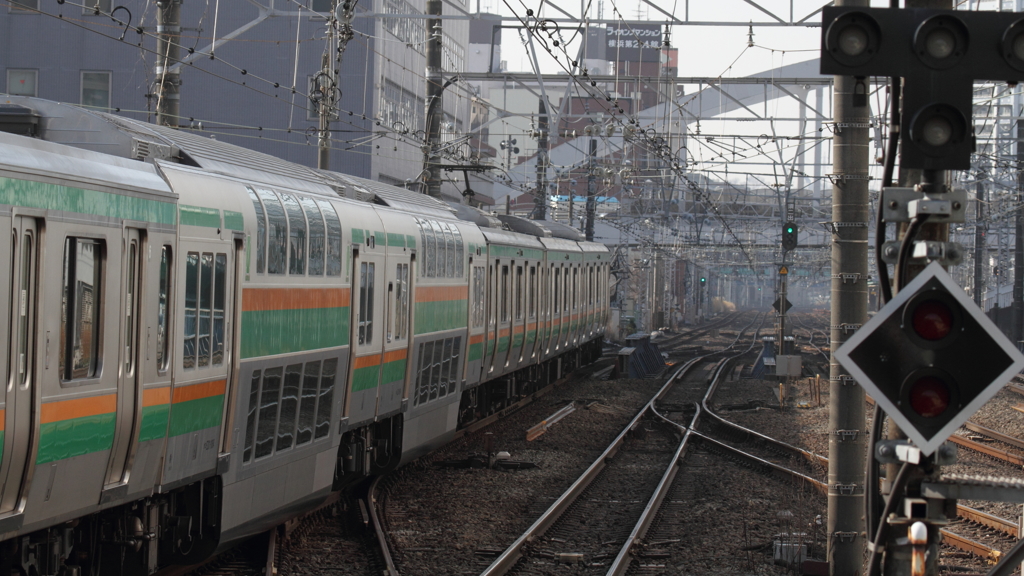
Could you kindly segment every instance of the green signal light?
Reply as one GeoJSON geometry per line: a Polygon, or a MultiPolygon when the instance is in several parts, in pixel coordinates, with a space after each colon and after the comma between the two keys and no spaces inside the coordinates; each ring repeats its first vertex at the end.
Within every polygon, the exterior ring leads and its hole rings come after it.
{"type": "Polygon", "coordinates": [[[787,227],[786,230],[787,233],[791,233],[795,230],[791,227],[787,227]]]}
{"type": "Polygon", "coordinates": [[[702,283],[706,282],[706,278],[705,277],[701,277],[700,280],[701,284],[702,283]]]}

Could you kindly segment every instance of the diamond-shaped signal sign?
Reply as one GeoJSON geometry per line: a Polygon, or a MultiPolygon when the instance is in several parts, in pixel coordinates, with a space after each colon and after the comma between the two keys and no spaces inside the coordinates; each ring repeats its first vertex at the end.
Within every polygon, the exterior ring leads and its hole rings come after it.
{"type": "Polygon", "coordinates": [[[960,426],[1024,367],[1024,357],[972,301],[937,262],[933,262],[842,346],[835,353],[836,358],[925,454],[931,454],[960,426]]]}
{"type": "Polygon", "coordinates": [[[785,301],[785,309],[783,310],[781,306],[782,299],[780,297],[775,300],[772,305],[775,310],[779,312],[787,312],[793,305],[787,298],[785,301]]]}

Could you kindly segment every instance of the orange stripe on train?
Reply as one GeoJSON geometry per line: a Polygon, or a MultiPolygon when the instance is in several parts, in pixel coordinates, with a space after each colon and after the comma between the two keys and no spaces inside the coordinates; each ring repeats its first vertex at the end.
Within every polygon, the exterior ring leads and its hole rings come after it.
{"type": "Polygon", "coordinates": [[[354,369],[358,369],[380,365],[381,361],[381,354],[375,354],[356,358],[354,362],[354,369]]]}
{"type": "Polygon", "coordinates": [[[41,423],[44,424],[79,418],[112,413],[116,411],[116,393],[104,395],[45,403],[41,406],[41,423]]]}
{"type": "Polygon", "coordinates": [[[226,385],[226,380],[218,380],[209,382],[178,387],[173,388],[173,404],[210,397],[224,394],[226,385]]]}
{"type": "Polygon", "coordinates": [[[469,342],[471,345],[480,343],[484,341],[485,336],[484,334],[480,334],[478,335],[471,335],[470,338],[469,342]]]}
{"type": "Polygon", "coordinates": [[[248,288],[243,290],[243,311],[260,311],[334,308],[350,306],[350,288],[268,288],[262,289],[248,288]]]}
{"type": "Polygon", "coordinates": [[[167,386],[156,388],[151,388],[143,390],[143,407],[166,404],[170,403],[171,393],[171,388],[167,386]]]}
{"type": "Polygon", "coordinates": [[[422,286],[416,288],[416,302],[435,302],[440,301],[463,300],[468,298],[468,286],[422,286]]]}
{"type": "Polygon", "coordinates": [[[383,363],[387,363],[407,359],[407,349],[403,348],[402,349],[385,352],[383,360],[383,363]]]}

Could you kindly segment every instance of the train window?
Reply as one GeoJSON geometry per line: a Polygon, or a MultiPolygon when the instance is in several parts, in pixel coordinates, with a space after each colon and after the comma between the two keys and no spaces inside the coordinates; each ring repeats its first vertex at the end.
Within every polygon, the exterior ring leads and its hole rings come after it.
{"type": "Polygon", "coordinates": [[[515,291],[515,320],[521,320],[523,316],[523,266],[516,266],[515,291]]]}
{"type": "Polygon", "coordinates": [[[529,270],[528,289],[528,318],[536,318],[536,296],[537,270],[535,266],[530,266],[529,270]]]}
{"type": "Polygon", "coordinates": [[[277,427],[277,419],[283,371],[283,367],[267,368],[264,374],[260,398],[255,445],[255,458],[258,459],[269,455],[273,452],[275,435],[277,427]]]}
{"type": "Polygon", "coordinates": [[[214,298],[213,315],[213,333],[212,360],[214,365],[222,365],[224,360],[225,307],[227,275],[227,259],[225,253],[217,253],[215,258],[214,298]]]}
{"type": "Polygon", "coordinates": [[[420,404],[426,402],[429,389],[430,367],[433,351],[433,342],[420,343],[419,366],[419,374],[417,379],[416,392],[414,398],[414,404],[420,404]]]}
{"type": "Polygon", "coordinates": [[[462,235],[456,225],[452,224],[450,226],[454,239],[456,250],[456,265],[455,276],[460,278],[465,275],[464,264],[465,257],[464,250],[464,243],[462,235]]]}
{"type": "Polygon", "coordinates": [[[572,267],[572,304],[571,309],[575,310],[578,308],[579,298],[579,276],[578,271],[580,270],[576,267],[572,267]]]}
{"type": "Polygon", "coordinates": [[[563,312],[568,312],[570,309],[570,294],[571,292],[570,285],[572,281],[570,277],[570,268],[565,268],[563,280],[563,292],[562,296],[563,312]]]}
{"type": "MultiPolygon", "coordinates": [[[[494,294],[493,279],[492,282],[486,282],[486,303],[492,303],[495,301],[494,294]]],[[[495,322],[493,311],[495,310],[493,306],[488,316],[488,324],[493,326],[495,322]]],[[[488,269],[490,278],[494,279],[494,266],[489,266],[488,269]]]]}
{"type": "Polygon", "coordinates": [[[169,301],[171,289],[171,246],[164,245],[161,250],[161,257],[159,273],[157,332],[157,343],[156,358],[158,371],[166,370],[169,359],[169,301]]]}
{"type": "Polygon", "coordinates": [[[27,383],[29,377],[30,341],[29,326],[31,317],[30,313],[31,305],[29,301],[30,295],[34,293],[32,282],[33,278],[32,270],[34,249],[33,242],[33,234],[30,230],[25,232],[23,239],[21,265],[21,283],[17,297],[19,301],[18,322],[18,355],[16,359],[18,376],[16,384],[23,385],[27,383]]]}
{"type": "Polygon", "coordinates": [[[210,365],[211,348],[210,341],[212,333],[212,297],[213,275],[213,253],[202,253],[200,264],[199,311],[198,342],[198,366],[203,367],[210,365]]]}
{"type": "Polygon", "coordinates": [[[301,275],[305,274],[306,252],[306,221],[301,206],[293,195],[285,193],[279,193],[288,216],[289,228],[288,253],[289,265],[289,274],[301,275]]]}
{"type": "Polygon", "coordinates": [[[441,373],[441,378],[439,384],[439,396],[444,397],[455,390],[455,379],[456,365],[453,353],[453,338],[449,338],[444,340],[444,347],[442,356],[443,362],[441,373]]]}
{"type": "Polygon", "coordinates": [[[433,353],[433,358],[431,366],[430,392],[429,399],[432,400],[438,398],[439,388],[441,384],[443,363],[444,361],[443,349],[444,351],[443,341],[435,342],[433,353]]]}
{"type": "Polygon", "coordinates": [[[448,245],[446,241],[444,232],[441,223],[436,221],[429,221],[429,225],[432,230],[436,248],[435,259],[435,270],[434,277],[446,277],[449,263],[447,257],[448,245]]]}
{"type": "Polygon", "coordinates": [[[554,301],[553,299],[554,310],[557,315],[561,310],[559,306],[560,302],[560,298],[561,292],[560,288],[561,270],[558,266],[554,270],[554,287],[553,291],[554,295],[554,301]]]}
{"type": "Polygon", "coordinates": [[[478,327],[483,326],[485,314],[485,281],[484,267],[476,265],[473,269],[473,314],[472,323],[473,327],[478,327]]]}
{"type": "Polygon", "coordinates": [[[328,436],[331,428],[330,422],[333,400],[333,392],[337,370],[338,360],[335,358],[323,361],[323,372],[320,380],[319,395],[317,406],[317,416],[315,432],[315,438],[318,439],[328,436]]]}
{"type": "Polygon", "coordinates": [[[396,271],[395,293],[396,311],[394,315],[394,327],[393,332],[395,340],[401,340],[408,337],[409,291],[409,264],[398,264],[396,271]]]}
{"type": "Polygon", "coordinates": [[[267,272],[271,274],[285,274],[287,267],[287,246],[288,236],[286,215],[280,201],[274,192],[260,189],[258,193],[265,207],[268,218],[268,245],[267,272]]]}
{"type": "Polygon", "coordinates": [[[309,239],[308,264],[308,273],[312,276],[322,276],[324,272],[324,258],[326,237],[324,223],[319,209],[312,199],[305,197],[300,197],[300,201],[305,212],[308,223],[309,239]]]}
{"type": "Polygon", "coordinates": [[[326,201],[318,200],[317,203],[323,214],[326,223],[327,237],[326,264],[326,270],[327,276],[340,276],[342,272],[342,228],[336,212],[332,204],[326,201]]]}
{"type": "Polygon", "coordinates": [[[186,259],[185,300],[183,334],[183,368],[190,369],[195,367],[195,362],[197,342],[198,300],[199,252],[188,252],[186,259]]]}
{"type": "Polygon", "coordinates": [[[424,277],[433,277],[435,273],[435,244],[432,229],[427,221],[418,220],[418,224],[420,228],[423,250],[424,260],[424,264],[422,272],[424,277]]]}
{"type": "Polygon", "coordinates": [[[295,441],[295,428],[298,412],[299,391],[302,379],[303,364],[293,364],[285,368],[284,384],[282,393],[276,445],[277,452],[291,448],[295,441]]]}
{"type": "MultiPolygon", "coordinates": [[[[127,294],[125,300],[127,304],[124,308],[126,314],[124,339],[125,337],[125,361],[124,368],[126,376],[134,374],[135,362],[135,342],[137,314],[133,313],[137,307],[135,298],[137,293],[136,284],[138,265],[138,243],[134,240],[129,243],[129,250],[127,276],[128,283],[126,289],[127,294]]],[[[31,240],[27,236],[26,240],[31,240]]]]}
{"type": "Polygon", "coordinates": [[[456,276],[457,267],[456,260],[456,252],[454,236],[450,227],[447,223],[439,223],[442,229],[442,233],[445,239],[446,251],[446,263],[444,276],[450,278],[456,276]]]}
{"type": "Polygon", "coordinates": [[[372,329],[374,298],[375,263],[367,263],[365,262],[360,264],[360,305],[358,331],[358,342],[360,345],[372,343],[372,338],[373,334],[372,329]]]}
{"type": "Polygon", "coordinates": [[[499,297],[501,310],[500,313],[500,322],[508,322],[510,318],[509,293],[510,292],[509,285],[509,266],[504,264],[501,268],[502,272],[501,277],[501,293],[499,297]]]}
{"type": "Polygon", "coordinates": [[[257,229],[257,247],[256,251],[257,261],[256,265],[257,273],[264,273],[266,266],[266,230],[267,226],[265,213],[261,201],[253,189],[248,188],[248,193],[253,204],[256,215],[257,229]]]}
{"type": "Polygon", "coordinates": [[[259,388],[262,372],[258,369],[253,372],[251,380],[250,393],[248,407],[245,442],[243,453],[243,462],[249,462],[252,458],[252,451],[255,439],[255,431],[256,419],[259,395],[259,388]]]}
{"type": "Polygon", "coordinates": [[[66,239],[64,259],[61,334],[59,367],[63,380],[91,378],[96,375],[99,366],[102,259],[103,245],[101,241],[73,237],[66,239]]]}
{"type": "Polygon", "coordinates": [[[308,443],[313,439],[317,402],[321,365],[320,361],[306,363],[303,375],[303,380],[298,411],[298,423],[296,437],[296,445],[302,445],[308,443]]]}

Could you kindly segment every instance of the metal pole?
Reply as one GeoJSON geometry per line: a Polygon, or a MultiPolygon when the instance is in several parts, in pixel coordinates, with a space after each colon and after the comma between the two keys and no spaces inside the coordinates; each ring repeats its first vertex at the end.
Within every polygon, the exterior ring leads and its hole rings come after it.
{"type": "Polygon", "coordinates": [[[976,186],[976,216],[974,262],[974,302],[984,310],[984,274],[986,230],[984,213],[985,197],[985,188],[982,181],[977,181],[976,186]]]}
{"type": "MultiPolygon", "coordinates": [[[[1018,348],[1024,336],[1024,287],[1024,212],[1018,208],[1015,212],[1014,257],[1014,278],[1012,296],[1013,339],[1018,348]]],[[[1016,158],[1018,167],[1024,160],[1024,147],[1019,139],[1024,138],[1024,128],[1019,121],[1016,128],[1017,143],[1016,148],[1016,158]]],[[[1024,172],[1018,172],[1016,202],[1018,207],[1024,198],[1024,172]]]]}
{"type": "MultiPolygon", "coordinates": [[[[442,96],[442,34],[440,18],[427,18],[428,31],[430,35],[426,50],[426,97],[426,144],[424,158],[426,177],[426,191],[429,196],[441,198],[441,178],[440,159],[438,153],[441,119],[443,115],[442,96]]],[[[442,0],[426,0],[427,16],[442,16],[442,0]]]]}
{"type": "MultiPolygon", "coordinates": [[[[330,127],[330,119],[332,114],[334,86],[331,59],[328,51],[323,55],[322,68],[322,74],[328,75],[322,86],[322,93],[318,108],[319,118],[318,159],[317,165],[319,169],[330,170],[330,152],[331,148],[330,127]]],[[[328,47],[332,40],[328,37],[328,47]]],[[[333,26],[328,28],[333,31],[333,26]]]]}
{"type": "Polygon", "coordinates": [[[157,56],[154,71],[156,77],[154,92],[157,99],[156,112],[156,121],[158,125],[178,128],[180,113],[180,73],[173,67],[178,61],[180,53],[180,28],[181,0],[162,0],[157,3],[157,56]]]}
{"type": "MultiPolygon", "coordinates": [[[[866,80],[836,75],[834,91],[834,114],[836,126],[833,144],[833,222],[831,300],[831,351],[837,350],[867,318],[868,242],[869,203],[868,184],[870,108],[868,104],[866,80]]],[[[830,364],[828,500],[828,557],[831,576],[853,576],[861,573],[864,549],[864,489],[866,420],[864,391],[850,379],[833,355],[830,364]]],[[[836,0],[837,6],[868,6],[868,0],[836,0]]]]}

